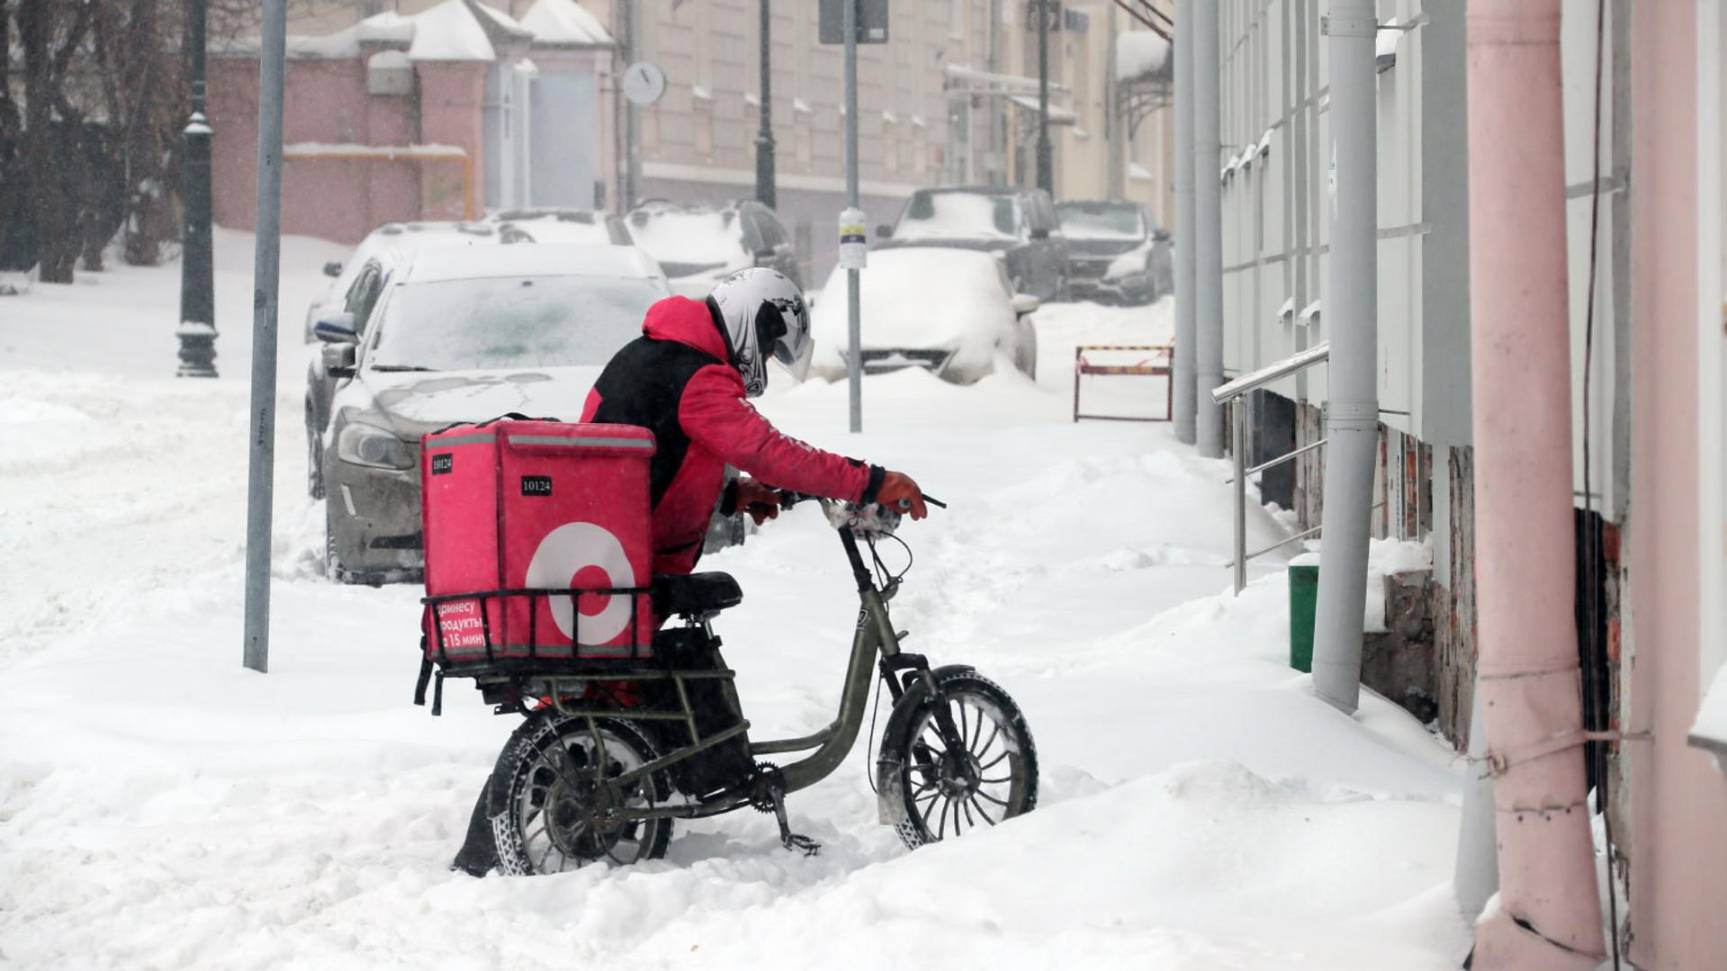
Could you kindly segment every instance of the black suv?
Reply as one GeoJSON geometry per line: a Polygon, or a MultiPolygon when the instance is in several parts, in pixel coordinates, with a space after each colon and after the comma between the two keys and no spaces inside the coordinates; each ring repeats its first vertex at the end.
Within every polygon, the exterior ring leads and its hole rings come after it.
{"type": "Polygon", "coordinates": [[[1047,301],[1065,299],[1068,294],[1067,241],[1061,232],[1055,208],[1047,191],[998,186],[921,188],[911,195],[894,227],[878,226],[878,248],[919,245],[984,250],[1000,253],[1015,292],[1028,293],[1047,301]]]}
{"type": "Polygon", "coordinates": [[[1065,201],[1058,205],[1062,228],[1069,245],[1068,274],[1075,297],[1136,305],[1148,304],[1173,291],[1170,235],[1156,225],[1140,204],[1121,201],[1065,201]]]}

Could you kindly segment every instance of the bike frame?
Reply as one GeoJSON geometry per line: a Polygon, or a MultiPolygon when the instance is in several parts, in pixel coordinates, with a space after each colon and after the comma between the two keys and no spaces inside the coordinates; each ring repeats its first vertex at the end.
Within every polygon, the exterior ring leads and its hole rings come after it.
{"type": "MultiPolygon", "coordinates": [[[[884,680],[896,704],[905,692],[893,674],[907,670],[916,671],[933,692],[934,686],[926,658],[900,650],[900,635],[893,628],[886,604],[897,589],[897,580],[888,582],[887,589],[878,588],[863,557],[851,524],[836,527],[857,584],[860,612],[835,720],[822,729],[807,736],[751,743],[752,756],[813,750],[809,755],[782,768],[784,794],[811,786],[835,772],[855,745],[868,704],[871,681],[878,676],[884,680]]],[[[733,671],[677,671],[629,670],[612,673],[549,678],[554,706],[564,715],[585,718],[598,748],[605,750],[595,719],[607,717],[688,721],[692,739],[698,739],[683,683],[684,679],[733,677],[733,671]],[[673,680],[683,713],[645,711],[628,708],[568,707],[562,697],[562,685],[571,682],[673,680]]],[[[726,813],[751,803],[751,794],[727,790],[696,804],[615,809],[617,819],[694,818],[726,813]]],[[[747,719],[736,726],[663,755],[624,774],[605,779],[608,786],[625,787],[749,730],[747,719]]],[[[945,705],[936,711],[944,738],[955,731],[945,705]]]]}

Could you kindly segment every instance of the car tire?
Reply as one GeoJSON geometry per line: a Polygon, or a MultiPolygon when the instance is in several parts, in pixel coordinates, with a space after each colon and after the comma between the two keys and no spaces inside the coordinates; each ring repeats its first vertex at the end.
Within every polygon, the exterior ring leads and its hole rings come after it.
{"type": "Polygon", "coordinates": [[[325,577],[331,582],[345,584],[353,584],[359,582],[360,578],[345,568],[342,564],[336,541],[330,514],[326,505],[326,527],[324,557],[323,561],[325,577]]]}
{"type": "MultiPolygon", "coordinates": [[[[307,428],[308,448],[308,494],[312,500],[323,500],[326,494],[321,472],[321,463],[322,453],[320,436],[315,429],[315,423],[308,420],[307,428]]],[[[308,401],[306,413],[311,414],[311,407],[308,401]]]]}
{"type": "Polygon", "coordinates": [[[1036,330],[1028,322],[1023,328],[1016,341],[1013,357],[1015,368],[1034,381],[1036,380],[1037,352],[1036,330]]]}

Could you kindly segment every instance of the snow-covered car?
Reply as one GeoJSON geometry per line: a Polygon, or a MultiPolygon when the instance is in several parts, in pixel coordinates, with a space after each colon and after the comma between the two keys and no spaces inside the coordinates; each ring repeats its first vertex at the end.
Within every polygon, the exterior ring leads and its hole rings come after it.
{"type": "Polygon", "coordinates": [[[894,226],[878,226],[876,249],[934,246],[982,251],[999,254],[1016,291],[1030,293],[1044,300],[1064,299],[1067,292],[1067,247],[1049,194],[1040,189],[1024,189],[1007,186],[921,188],[911,195],[894,226]]]}
{"type": "Polygon", "coordinates": [[[1068,277],[1074,297],[1139,305],[1150,303],[1173,290],[1173,273],[1169,233],[1157,227],[1142,207],[1136,203],[1115,201],[1064,201],[1058,205],[1063,232],[1069,243],[1068,277]]]}
{"type": "Polygon", "coordinates": [[[546,207],[506,210],[488,216],[486,222],[497,226],[501,243],[570,243],[632,245],[632,241],[620,217],[611,213],[586,209],[546,207]]]}
{"type": "Polygon", "coordinates": [[[511,412],[575,421],[600,370],[617,350],[639,335],[646,309],[670,292],[658,266],[632,246],[545,245],[424,251],[386,288],[364,336],[323,325],[319,332],[329,373],[347,379],[335,395],[319,458],[326,487],[326,565],[329,576],[351,583],[414,579],[423,568],[418,461],[421,435],[457,422],[488,420],[511,412]]]}
{"type": "Polygon", "coordinates": [[[373,303],[390,271],[411,257],[418,249],[428,246],[458,246],[495,243],[499,240],[496,226],[483,222],[421,221],[387,223],[370,232],[345,261],[325,263],[323,270],[332,280],[323,293],[309,305],[304,319],[303,342],[315,342],[314,330],[318,321],[331,313],[344,312],[356,313],[357,323],[364,325],[365,314],[359,312],[373,303]]]}
{"type": "MultiPolygon", "coordinates": [[[[949,381],[967,384],[993,372],[998,354],[1005,354],[1017,369],[1030,376],[1036,372],[1037,336],[1030,315],[1040,306],[1037,296],[1014,292],[1002,261],[992,253],[963,249],[907,247],[871,253],[860,280],[861,364],[870,373],[913,367],[924,368],[949,381]]],[[[813,352],[809,372],[832,380],[845,376],[847,368],[848,330],[846,270],[835,268],[812,311],[813,352]]]]}
{"type": "MultiPolygon", "coordinates": [[[[386,224],[371,232],[345,261],[325,264],[325,273],[335,278],[325,293],[308,307],[303,338],[307,343],[317,340],[315,332],[319,321],[363,335],[379,297],[395,275],[412,262],[418,253],[431,249],[494,245],[500,240],[496,227],[483,223],[455,222],[409,222],[386,224]]],[[[322,432],[328,425],[331,401],[339,382],[325,371],[323,355],[314,353],[307,360],[307,389],[304,408],[309,449],[308,492],[313,498],[323,498],[324,490],[318,459],[322,432]]]]}
{"type": "Polygon", "coordinates": [[[694,298],[706,297],[714,283],[731,272],[756,265],[776,269],[801,286],[802,277],[794,248],[777,214],[757,201],[743,200],[718,207],[653,200],[642,203],[625,217],[624,223],[634,242],[660,263],[675,293],[694,298]]]}

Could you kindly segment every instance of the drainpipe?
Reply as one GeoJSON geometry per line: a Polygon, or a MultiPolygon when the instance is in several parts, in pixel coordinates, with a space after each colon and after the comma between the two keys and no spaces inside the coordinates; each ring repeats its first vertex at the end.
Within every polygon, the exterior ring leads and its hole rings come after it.
{"type": "Polygon", "coordinates": [[[1222,384],[1222,352],[1223,348],[1221,242],[1222,217],[1219,166],[1221,151],[1219,131],[1219,5],[1211,0],[1188,0],[1187,13],[1193,24],[1188,34],[1191,57],[1193,150],[1190,176],[1194,194],[1194,219],[1187,233],[1194,247],[1194,345],[1196,385],[1194,396],[1196,445],[1202,457],[1222,457],[1223,427],[1221,407],[1212,400],[1211,391],[1222,384]]]}
{"type": "Polygon", "coordinates": [[[1454,872],[1454,895],[1460,911],[1466,920],[1472,923],[1481,915],[1488,901],[1498,888],[1493,781],[1486,760],[1488,749],[1482,709],[1483,699],[1479,689],[1473,691],[1468,741],[1468,766],[1465,780],[1454,872]]]}
{"type": "Polygon", "coordinates": [[[1176,195],[1175,260],[1175,351],[1173,374],[1172,422],[1177,440],[1187,444],[1196,443],[1196,409],[1195,284],[1196,221],[1194,132],[1193,11],[1195,0],[1177,0],[1174,49],[1175,117],[1175,189],[1176,195]]]}
{"type": "Polygon", "coordinates": [[[1575,617],[1572,430],[1559,0],[1471,0],[1467,13],[1468,152],[1474,445],[1476,469],[1476,570],[1479,637],[1478,678],[1490,758],[1498,770],[1494,785],[1501,906],[1476,928],[1475,967],[1484,971],[1592,971],[1605,957],[1586,789],[1575,617]]]}
{"type": "Polygon", "coordinates": [[[1376,15],[1374,0],[1333,0],[1322,28],[1328,39],[1335,189],[1325,316],[1331,345],[1323,499],[1322,564],[1315,621],[1313,680],[1317,695],[1346,713],[1358,708],[1372,492],[1378,440],[1376,299],[1377,290],[1376,73],[1375,67],[1376,15]]]}

